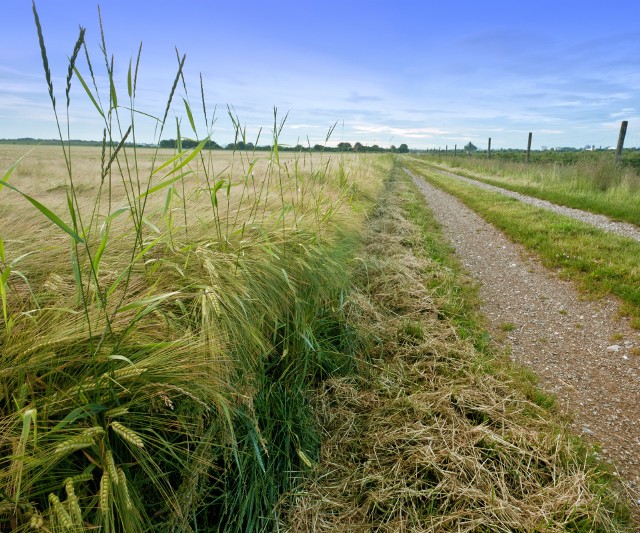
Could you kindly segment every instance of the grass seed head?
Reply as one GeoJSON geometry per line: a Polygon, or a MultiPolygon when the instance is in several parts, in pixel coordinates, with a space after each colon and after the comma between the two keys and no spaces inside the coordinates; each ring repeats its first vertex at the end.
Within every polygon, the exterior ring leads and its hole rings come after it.
{"type": "Polygon", "coordinates": [[[92,446],[95,442],[93,436],[89,435],[81,434],[82,435],[77,435],[58,444],[55,448],[55,454],[66,454],[85,448],[92,446]]]}
{"type": "Polygon", "coordinates": [[[127,484],[126,476],[123,470],[118,466],[117,471],[119,486],[121,487],[125,502],[126,507],[129,511],[133,509],[133,503],[130,496],[127,484]]]}
{"type": "Polygon", "coordinates": [[[120,423],[116,421],[112,421],[110,425],[114,432],[118,434],[122,438],[126,441],[135,446],[139,448],[144,448],[144,443],[140,436],[134,431],[120,423]]]}
{"type": "Polygon", "coordinates": [[[51,493],[49,495],[49,501],[54,509],[56,517],[60,523],[64,528],[69,529],[73,528],[73,522],[70,516],[59,499],[55,494],[51,493]]]}
{"type": "Polygon", "coordinates": [[[109,509],[109,497],[111,488],[111,484],[110,477],[107,471],[105,469],[101,478],[99,490],[99,503],[100,509],[103,513],[107,513],[109,509]]]}
{"type": "Polygon", "coordinates": [[[109,448],[105,453],[104,465],[103,465],[110,476],[114,485],[117,485],[119,482],[119,478],[112,452],[109,448]]]}

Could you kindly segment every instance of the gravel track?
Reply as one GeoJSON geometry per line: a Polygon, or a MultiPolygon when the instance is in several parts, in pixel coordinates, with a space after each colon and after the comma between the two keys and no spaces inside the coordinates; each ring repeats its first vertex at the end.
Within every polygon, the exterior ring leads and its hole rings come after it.
{"type": "Polygon", "coordinates": [[[507,346],[514,361],[531,369],[540,377],[542,387],[557,397],[561,407],[573,416],[573,426],[576,431],[601,444],[601,457],[613,465],[631,498],[638,506],[633,514],[640,517],[640,421],[638,416],[640,403],[640,334],[629,326],[628,321],[618,316],[619,302],[612,298],[593,301],[585,299],[572,285],[541,265],[538,259],[521,246],[510,241],[499,231],[454,197],[429,184],[422,178],[407,171],[423,194],[447,238],[451,242],[462,265],[480,283],[481,310],[487,320],[490,333],[507,346]]]}
{"type": "Polygon", "coordinates": [[[555,212],[578,220],[595,226],[601,229],[640,241],[640,227],[630,223],[614,221],[606,216],[598,214],[591,213],[577,209],[552,203],[548,201],[529,196],[492,185],[433,167],[432,171],[460,180],[475,186],[511,197],[525,203],[555,212]]]}

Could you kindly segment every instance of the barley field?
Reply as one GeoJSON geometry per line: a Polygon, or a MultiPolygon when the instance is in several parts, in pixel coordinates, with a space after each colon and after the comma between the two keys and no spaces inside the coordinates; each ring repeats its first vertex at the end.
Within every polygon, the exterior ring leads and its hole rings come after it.
{"type": "Polygon", "coordinates": [[[0,490],[13,504],[2,503],[11,529],[20,530],[41,524],[53,529],[102,527],[106,531],[140,531],[150,527],[200,527],[231,530],[262,529],[275,517],[269,512],[294,475],[318,454],[319,436],[307,404],[313,381],[349,368],[352,354],[339,303],[346,289],[348,265],[367,206],[376,193],[388,162],[381,157],[287,155],[210,152],[188,166],[190,172],[176,180],[151,170],[154,161],[171,161],[175,153],[140,149],[133,156],[123,147],[108,173],[101,149],[71,147],[72,178],[58,147],[38,147],[28,152],[8,178],[5,173],[27,148],[2,147],[4,186],[0,221],[2,388],[0,490]],[[208,509],[195,519],[194,511],[208,509]]]}

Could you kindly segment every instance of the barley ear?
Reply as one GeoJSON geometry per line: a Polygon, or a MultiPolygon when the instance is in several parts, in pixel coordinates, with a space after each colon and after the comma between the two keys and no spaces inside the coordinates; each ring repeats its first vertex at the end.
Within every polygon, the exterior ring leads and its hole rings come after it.
{"type": "Polygon", "coordinates": [[[100,483],[99,494],[99,505],[102,512],[105,513],[108,511],[109,499],[109,494],[111,486],[110,478],[108,472],[105,470],[103,473],[100,483]]]}
{"type": "Polygon", "coordinates": [[[127,483],[126,476],[123,470],[119,466],[117,469],[119,484],[122,490],[126,504],[126,508],[129,510],[133,509],[133,505],[128,489],[127,483]]]}
{"type": "Polygon", "coordinates": [[[114,432],[119,435],[122,439],[135,446],[139,448],[143,448],[144,444],[140,436],[134,431],[120,423],[116,421],[112,421],[110,425],[114,432]]]}
{"type": "Polygon", "coordinates": [[[55,97],[53,91],[53,86],[51,78],[51,72],[49,66],[46,50],[42,29],[35,4],[35,0],[32,0],[32,8],[36,25],[41,52],[42,60],[50,97],[55,110],[55,97]]]}
{"type": "Polygon", "coordinates": [[[112,480],[114,485],[119,484],[119,479],[118,474],[112,452],[111,450],[106,450],[105,456],[104,465],[112,480]]]}
{"type": "Polygon", "coordinates": [[[48,498],[50,503],[54,509],[56,517],[60,523],[64,528],[69,529],[73,528],[73,522],[70,516],[56,495],[52,493],[50,493],[48,498]]]}

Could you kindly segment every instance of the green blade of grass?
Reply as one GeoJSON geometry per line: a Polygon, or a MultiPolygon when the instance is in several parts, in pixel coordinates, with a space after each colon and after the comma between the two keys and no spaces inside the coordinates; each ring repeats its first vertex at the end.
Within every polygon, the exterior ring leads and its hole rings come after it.
{"type": "Polygon", "coordinates": [[[10,265],[0,272],[0,299],[2,306],[3,316],[6,328],[9,329],[8,314],[8,308],[6,288],[7,281],[12,270],[10,265]]]}
{"type": "Polygon", "coordinates": [[[183,100],[187,114],[187,115],[192,129],[195,135],[196,134],[197,134],[196,128],[192,112],[188,103],[186,99],[183,96],[183,100]]]}
{"type": "Polygon", "coordinates": [[[73,69],[76,76],[80,82],[91,101],[98,112],[103,119],[105,117],[103,112],[88,86],[81,75],[77,68],[74,65],[73,69]]]}
{"type": "MultiPolygon", "coordinates": [[[[122,105],[121,104],[120,108],[130,112],[150,118],[157,122],[160,122],[160,118],[151,114],[143,112],[139,110],[135,109],[122,105]]],[[[134,92],[135,90],[135,85],[134,87],[134,92]]]]}
{"type": "Polygon", "coordinates": [[[137,197],[136,196],[136,201],[142,198],[150,195],[164,188],[169,186],[175,182],[183,178],[188,175],[194,173],[190,170],[188,171],[172,177],[160,183],[146,191],[137,197]]]}
{"type": "Polygon", "coordinates": [[[110,224],[106,224],[103,229],[101,237],[101,241],[97,250],[92,260],[93,271],[94,271],[96,277],[98,277],[99,268],[102,256],[107,244],[109,233],[110,224]]]}
{"type": "MultiPolygon", "coordinates": [[[[193,149],[191,153],[183,160],[174,167],[168,174],[168,175],[175,172],[186,165],[198,155],[204,147],[209,140],[209,135],[204,140],[199,143],[197,147],[193,149]]],[[[159,167],[152,172],[152,176],[156,174],[160,171],[166,168],[178,160],[183,157],[186,151],[182,151],[168,160],[159,167]]]]}
{"type": "MultiPolygon", "coordinates": [[[[32,416],[34,413],[33,409],[26,410],[22,416],[23,420],[23,425],[20,440],[18,447],[18,457],[25,455],[27,441],[31,426],[32,416]]],[[[23,468],[22,469],[23,462],[18,460],[16,464],[21,465],[16,473],[15,486],[15,502],[17,506],[20,499],[23,468]]]]}
{"type": "Polygon", "coordinates": [[[111,109],[117,109],[118,105],[117,93],[115,87],[113,75],[113,65],[114,59],[112,55],[110,67],[108,71],[109,75],[110,83],[111,109]]]}
{"type": "Polygon", "coordinates": [[[220,189],[225,185],[226,181],[225,179],[220,179],[220,180],[216,182],[212,188],[210,189],[211,199],[212,203],[214,207],[217,207],[218,203],[217,194],[220,189]]]}
{"type": "Polygon", "coordinates": [[[65,416],[63,420],[62,420],[51,429],[51,433],[55,432],[75,422],[102,412],[106,411],[107,407],[103,405],[90,403],[86,405],[80,406],[74,409],[65,416]]]}
{"type": "Polygon", "coordinates": [[[128,94],[129,98],[131,98],[133,93],[132,86],[132,60],[130,60],[127,77],[127,86],[128,94]]]}
{"type": "Polygon", "coordinates": [[[125,212],[131,211],[131,206],[125,206],[118,209],[112,213],[106,218],[105,223],[109,223],[113,220],[120,215],[125,212]]]}
{"type": "Polygon", "coordinates": [[[167,215],[170,211],[171,203],[173,195],[174,187],[170,187],[167,192],[164,209],[163,212],[163,216],[167,216],[167,215]]]}
{"type": "Polygon", "coordinates": [[[84,240],[54,213],[49,209],[38,201],[5,181],[0,180],[0,185],[5,186],[21,195],[35,207],[45,216],[51,221],[72,237],[77,243],[84,243],[84,240]]]}
{"type": "Polygon", "coordinates": [[[4,186],[2,182],[7,182],[19,164],[22,160],[28,154],[25,154],[16,161],[8,170],[3,176],[0,180],[0,191],[2,190],[3,186],[4,186]]]}

